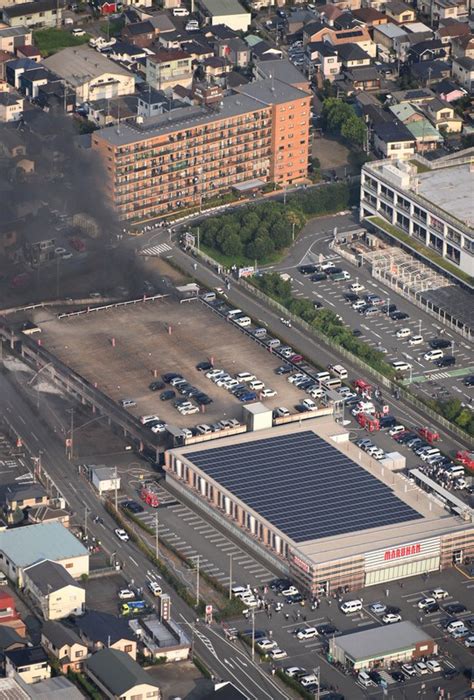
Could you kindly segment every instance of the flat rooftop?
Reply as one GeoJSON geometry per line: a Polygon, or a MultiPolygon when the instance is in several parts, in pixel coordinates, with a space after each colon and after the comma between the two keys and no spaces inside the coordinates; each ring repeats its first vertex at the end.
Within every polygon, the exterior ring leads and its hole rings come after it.
{"type": "Polygon", "coordinates": [[[210,443],[171,450],[180,459],[186,461],[220,485],[287,539],[295,542],[295,549],[316,563],[365,553],[459,530],[472,526],[449,514],[427,494],[398,474],[388,471],[349,441],[344,430],[328,416],[306,421],[303,427],[295,423],[222,439],[211,447],[210,443]]]}
{"type": "Polygon", "coordinates": [[[469,163],[430,171],[418,175],[418,194],[447,212],[452,216],[470,226],[474,226],[474,169],[472,172],[469,163]]]}
{"type": "Polygon", "coordinates": [[[368,659],[377,655],[379,659],[384,655],[404,651],[413,647],[418,643],[425,642],[433,638],[426,632],[409,621],[403,621],[398,623],[341,635],[334,639],[333,644],[338,647],[343,649],[354,661],[368,659]]]}

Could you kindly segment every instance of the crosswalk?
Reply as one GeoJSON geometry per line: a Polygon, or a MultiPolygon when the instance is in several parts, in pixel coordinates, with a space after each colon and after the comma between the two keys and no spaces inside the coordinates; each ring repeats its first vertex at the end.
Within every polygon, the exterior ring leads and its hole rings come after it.
{"type": "Polygon", "coordinates": [[[165,243],[161,243],[150,247],[144,248],[139,251],[139,255],[144,256],[159,256],[171,250],[173,248],[169,244],[165,243]]]}

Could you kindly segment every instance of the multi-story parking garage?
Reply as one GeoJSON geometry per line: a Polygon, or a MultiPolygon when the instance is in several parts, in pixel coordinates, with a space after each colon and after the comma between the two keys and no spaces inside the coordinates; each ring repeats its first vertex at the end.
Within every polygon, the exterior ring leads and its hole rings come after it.
{"type": "Polygon", "coordinates": [[[438,502],[404,477],[372,459],[350,442],[348,434],[329,417],[317,419],[236,436],[201,445],[170,450],[165,454],[167,479],[179,491],[196,501],[254,548],[259,549],[266,558],[271,558],[312,594],[331,591],[341,585],[354,589],[446,568],[466,555],[474,554],[474,528],[471,509],[449,512],[438,502]]]}

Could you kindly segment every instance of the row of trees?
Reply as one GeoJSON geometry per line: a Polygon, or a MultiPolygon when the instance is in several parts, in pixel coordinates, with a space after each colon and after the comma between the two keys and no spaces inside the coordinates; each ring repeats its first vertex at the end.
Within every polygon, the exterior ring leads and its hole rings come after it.
{"type": "Polygon", "coordinates": [[[269,201],[237,208],[235,211],[207,219],[200,223],[200,241],[205,247],[229,257],[235,263],[257,260],[259,264],[265,264],[274,259],[276,254],[283,250],[291,244],[293,235],[298,235],[308,217],[338,212],[349,207],[358,198],[358,187],[352,187],[345,183],[339,183],[306,190],[287,196],[286,205],[281,202],[269,201]]]}
{"type": "Polygon", "coordinates": [[[434,400],[429,402],[430,407],[435,410],[448,420],[467,432],[470,436],[474,436],[474,413],[469,407],[463,406],[462,402],[458,399],[454,398],[446,401],[436,401],[434,400]]]}
{"type": "Polygon", "coordinates": [[[255,283],[261,290],[284,306],[292,313],[308,323],[315,329],[359,358],[378,371],[389,376],[393,376],[393,370],[385,361],[384,355],[353,335],[351,330],[338,317],[335,313],[327,309],[315,309],[313,303],[306,299],[297,299],[292,296],[291,282],[282,280],[278,273],[270,273],[253,279],[255,283]]]}
{"type": "Polygon", "coordinates": [[[364,144],[366,136],[366,126],[362,118],[358,117],[353,109],[347,102],[335,97],[328,97],[323,103],[322,117],[324,130],[334,135],[340,136],[353,146],[362,147],[364,144]]]}

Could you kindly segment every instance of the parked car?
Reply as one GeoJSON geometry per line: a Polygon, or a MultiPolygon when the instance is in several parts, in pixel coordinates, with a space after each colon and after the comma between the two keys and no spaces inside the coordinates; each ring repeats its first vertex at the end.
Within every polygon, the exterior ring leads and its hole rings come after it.
{"type": "Polygon", "coordinates": [[[129,536],[125,530],[120,528],[115,528],[114,531],[115,535],[122,541],[125,542],[129,541],[129,536]]]}

